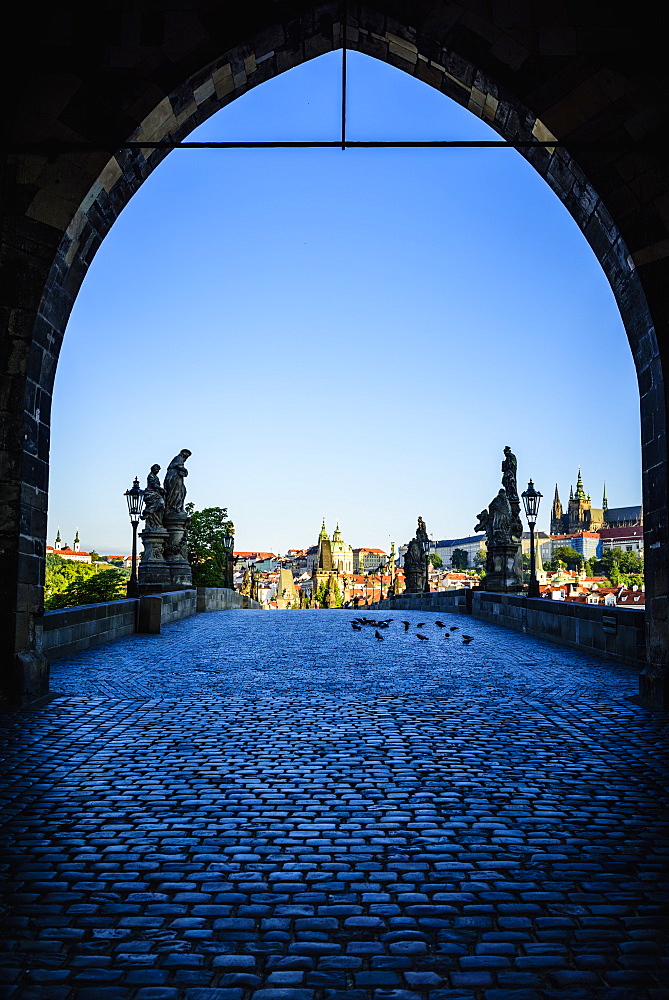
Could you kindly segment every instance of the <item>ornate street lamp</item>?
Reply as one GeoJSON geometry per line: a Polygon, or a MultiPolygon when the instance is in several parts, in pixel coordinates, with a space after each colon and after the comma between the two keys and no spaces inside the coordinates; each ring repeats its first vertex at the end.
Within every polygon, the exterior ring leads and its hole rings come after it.
{"type": "Polygon", "coordinates": [[[131,576],[127,586],[127,595],[130,599],[139,597],[139,593],[137,577],[137,527],[143,510],[144,502],[144,491],[140,488],[138,479],[136,476],[132,488],[124,493],[127,501],[128,509],[133,531],[132,560],[131,576]]]}
{"type": "Polygon", "coordinates": [[[233,529],[227,528],[222,540],[225,552],[226,561],[225,578],[225,586],[230,589],[234,589],[234,536],[233,529]]]}
{"type": "Polygon", "coordinates": [[[430,593],[429,578],[429,556],[431,544],[430,539],[427,535],[419,541],[425,557],[426,576],[425,577],[425,593],[430,593]]]}
{"type": "Polygon", "coordinates": [[[528,588],[528,597],[540,597],[539,585],[536,576],[536,563],[535,554],[534,531],[539,509],[542,494],[535,490],[532,480],[530,479],[526,490],[522,494],[523,503],[530,530],[530,578],[528,588]]]}

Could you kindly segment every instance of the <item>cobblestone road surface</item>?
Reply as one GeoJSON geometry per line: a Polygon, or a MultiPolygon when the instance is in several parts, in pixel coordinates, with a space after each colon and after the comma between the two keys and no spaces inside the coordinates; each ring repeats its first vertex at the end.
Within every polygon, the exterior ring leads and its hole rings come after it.
{"type": "Polygon", "coordinates": [[[630,700],[638,685],[633,672],[461,616],[407,613],[409,632],[396,619],[377,641],[373,628],[354,633],[347,612],[229,612],[202,615],[167,627],[160,637],[134,636],[54,665],[51,684],[58,696],[44,707],[6,717],[3,868],[8,878],[0,1000],[480,1000],[669,1000],[669,974],[662,923],[667,901],[666,748],[666,715],[648,713],[630,700]]]}

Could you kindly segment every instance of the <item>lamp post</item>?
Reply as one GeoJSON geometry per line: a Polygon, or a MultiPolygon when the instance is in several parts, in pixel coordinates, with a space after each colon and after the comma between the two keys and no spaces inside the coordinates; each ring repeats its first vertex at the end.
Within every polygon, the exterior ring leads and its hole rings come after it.
{"type": "Polygon", "coordinates": [[[137,527],[142,513],[144,502],[144,491],[140,488],[138,478],[135,477],[132,488],[125,492],[133,533],[132,554],[132,563],[131,576],[127,586],[127,595],[130,599],[139,597],[139,593],[137,575],[137,527]]]}
{"type": "Polygon", "coordinates": [[[532,480],[530,479],[526,490],[522,494],[523,503],[530,530],[530,578],[528,588],[528,597],[539,597],[540,595],[538,582],[536,576],[536,568],[534,534],[534,530],[542,494],[535,490],[532,480]]]}
{"type": "Polygon", "coordinates": [[[429,537],[425,536],[420,542],[425,558],[426,575],[425,578],[425,593],[430,593],[429,578],[429,555],[431,543],[429,537]]]}
{"type": "Polygon", "coordinates": [[[227,528],[222,540],[225,552],[226,563],[225,574],[225,586],[230,589],[234,589],[234,536],[232,528],[227,528]]]}

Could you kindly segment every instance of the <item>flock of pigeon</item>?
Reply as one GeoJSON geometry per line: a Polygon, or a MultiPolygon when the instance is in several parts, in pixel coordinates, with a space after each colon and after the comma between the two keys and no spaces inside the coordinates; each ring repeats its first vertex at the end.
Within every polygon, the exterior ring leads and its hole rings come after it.
{"type": "MultiPolygon", "coordinates": [[[[352,630],[360,631],[366,626],[375,627],[375,636],[378,641],[384,641],[384,637],[379,630],[389,628],[394,619],[393,618],[382,620],[363,618],[356,618],[351,621],[352,630]]],[[[445,623],[439,620],[435,620],[434,624],[442,631],[443,638],[448,639],[452,638],[451,634],[459,630],[459,626],[453,626],[447,627],[445,623]]],[[[468,645],[472,642],[474,637],[461,633],[463,645],[468,645]]],[[[425,641],[429,641],[429,636],[417,632],[415,637],[420,640],[425,641]]],[[[407,621],[400,621],[404,626],[404,631],[407,632],[413,625],[407,621]]],[[[422,628],[428,623],[424,622],[419,622],[414,626],[418,629],[422,628]]]]}

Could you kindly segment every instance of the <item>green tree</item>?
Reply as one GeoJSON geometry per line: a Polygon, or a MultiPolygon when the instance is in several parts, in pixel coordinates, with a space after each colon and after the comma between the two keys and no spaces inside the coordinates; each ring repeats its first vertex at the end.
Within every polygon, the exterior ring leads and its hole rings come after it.
{"type": "Polygon", "coordinates": [[[637,553],[624,551],[618,547],[605,550],[599,563],[601,570],[608,578],[612,586],[617,586],[621,583],[627,585],[628,574],[640,575],[639,571],[643,572],[643,562],[637,553]]]}
{"type": "Polygon", "coordinates": [[[553,552],[553,561],[559,560],[565,564],[570,569],[580,569],[584,562],[583,556],[570,546],[558,546],[553,552]]]}
{"type": "Polygon", "coordinates": [[[633,551],[622,551],[619,560],[619,567],[621,571],[626,574],[634,574],[643,575],[644,566],[642,557],[637,553],[633,551]]]}
{"type": "Polygon", "coordinates": [[[597,565],[598,561],[596,557],[592,557],[585,561],[585,572],[588,577],[592,577],[598,575],[597,570],[597,565]]]}
{"type": "Polygon", "coordinates": [[[188,529],[188,540],[189,558],[194,586],[221,587],[226,586],[226,553],[222,538],[228,533],[234,531],[234,525],[227,517],[227,508],[214,507],[196,511],[193,503],[188,503],[185,509],[190,518],[188,529]]]}
{"type": "MultiPolygon", "coordinates": [[[[331,606],[336,607],[341,607],[343,602],[342,596],[338,586],[336,578],[333,582],[334,584],[333,590],[330,596],[331,598],[331,606]]],[[[319,586],[316,594],[316,598],[321,609],[325,606],[325,602],[327,590],[327,582],[323,581],[319,586]]]]}
{"type": "Polygon", "coordinates": [[[74,579],[63,592],[53,594],[45,600],[45,610],[55,610],[123,599],[126,595],[127,573],[118,570],[108,569],[95,574],[86,579],[74,579]]]}
{"type": "Polygon", "coordinates": [[[467,551],[460,548],[454,548],[451,558],[451,565],[454,570],[462,571],[468,568],[469,560],[467,551]]]}
{"type": "Polygon", "coordinates": [[[89,564],[65,559],[55,554],[49,553],[46,558],[45,585],[45,604],[53,595],[64,592],[70,584],[88,579],[96,574],[97,568],[89,564]]]}
{"type": "Polygon", "coordinates": [[[441,556],[437,553],[431,553],[428,558],[431,565],[436,569],[441,569],[443,566],[443,562],[441,556]]]}
{"type": "Polygon", "coordinates": [[[475,553],[474,560],[474,567],[481,567],[485,568],[487,559],[487,551],[484,547],[475,553]]]}

